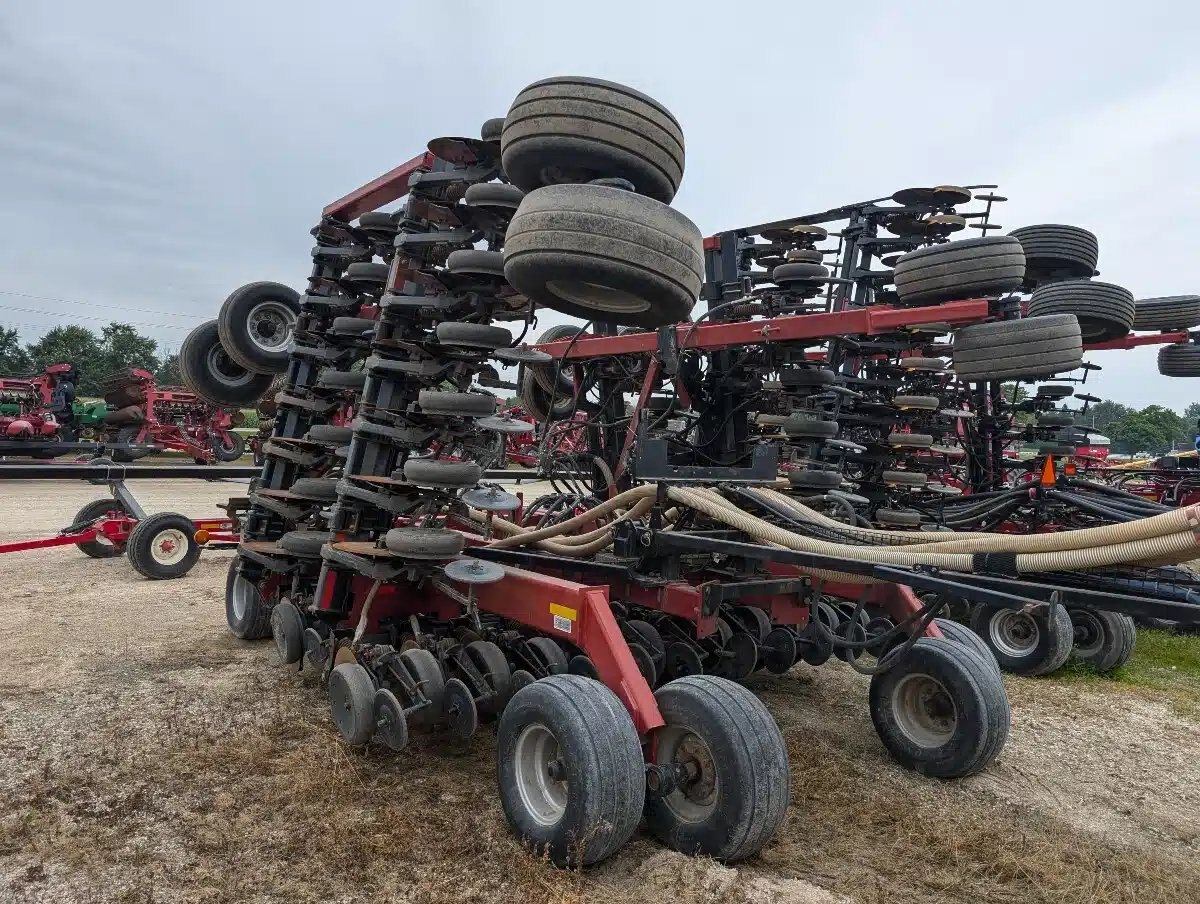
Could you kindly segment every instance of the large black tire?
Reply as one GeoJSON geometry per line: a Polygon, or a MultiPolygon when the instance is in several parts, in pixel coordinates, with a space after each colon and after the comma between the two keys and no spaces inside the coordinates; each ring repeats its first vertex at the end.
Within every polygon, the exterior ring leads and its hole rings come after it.
{"type": "Polygon", "coordinates": [[[973,631],[969,627],[947,618],[935,618],[934,622],[948,640],[969,647],[982,657],[988,664],[998,672],[1000,671],[999,665],[987,644],[973,631]]]}
{"type": "Polygon", "coordinates": [[[145,412],[142,406],[137,404],[129,404],[124,407],[107,411],[104,416],[103,421],[106,425],[117,426],[144,423],[145,417],[145,412]]]}
{"type": "Polygon", "coordinates": [[[1014,321],[1001,321],[970,325],[955,331],[953,339],[953,370],[961,379],[974,382],[1005,379],[1045,377],[1075,369],[1082,363],[1082,339],[1078,322],[1073,314],[1062,314],[1014,321]]]}
{"type": "Polygon", "coordinates": [[[1200,377],[1200,346],[1189,343],[1179,343],[1162,346],[1159,350],[1157,358],[1159,373],[1165,376],[1176,377],[1200,377]]]}
{"type": "MultiPolygon", "coordinates": [[[[113,438],[114,445],[134,445],[142,429],[141,425],[130,425],[119,428],[113,438]]],[[[152,450],[132,450],[114,448],[110,450],[111,458],[116,462],[127,463],[132,462],[153,454],[152,450]]]]}
{"type": "Polygon", "coordinates": [[[232,633],[240,639],[253,640],[265,638],[271,634],[270,618],[271,608],[263,600],[256,586],[238,572],[239,557],[235,557],[231,562],[227,574],[225,601],[227,623],[232,633]]]}
{"type": "MultiPolygon", "coordinates": [[[[124,505],[116,499],[98,499],[84,505],[76,514],[72,522],[72,526],[84,527],[110,512],[129,513],[124,505]]],[[[116,545],[107,541],[92,540],[76,543],[77,547],[88,557],[100,559],[120,557],[125,551],[125,547],[116,545]]]]}
{"type": "Polygon", "coordinates": [[[221,344],[216,321],[209,321],[195,328],[182,341],[179,352],[179,366],[186,385],[200,397],[218,406],[239,408],[255,406],[272,384],[271,373],[255,373],[236,362],[221,344]]]}
{"type": "Polygon", "coordinates": [[[1136,627],[1133,619],[1124,614],[1102,610],[1070,609],[1069,614],[1073,629],[1072,658],[1090,664],[1097,672],[1108,673],[1124,665],[1133,654],[1136,641],[1136,627]]]}
{"type": "Polygon", "coordinates": [[[1169,331],[1190,329],[1200,325],[1200,295],[1179,295],[1139,299],[1135,299],[1135,315],[1133,325],[1134,330],[1143,331],[1169,331]]]}
{"type": "MultiPolygon", "coordinates": [[[[557,396],[570,399],[574,392],[574,384],[570,375],[555,364],[541,366],[533,365],[526,365],[526,370],[533,373],[539,385],[548,391],[554,391],[557,396]]],[[[584,338],[591,335],[577,327],[566,323],[550,327],[535,340],[538,345],[577,337],[584,338]]]]}
{"type": "Polygon", "coordinates": [[[225,432],[224,436],[219,435],[214,439],[213,450],[218,461],[225,462],[232,462],[237,460],[245,454],[246,444],[245,438],[240,434],[231,430],[225,432]]]}
{"type": "Polygon", "coordinates": [[[1035,285],[1055,279],[1088,278],[1095,274],[1098,260],[1098,240],[1094,234],[1079,227],[1057,224],[1043,224],[1018,228],[1009,233],[1009,237],[1017,239],[1023,247],[1026,259],[1026,277],[1028,282],[1035,285]]]}
{"type": "Polygon", "coordinates": [[[790,771],[786,745],[777,725],[761,701],[747,689],[727,679],[709,675],[695,675],[668,682],[655,695],[666,724],[656,732],[657,763],[690,763],[699,767],[695,778],[661,797],[647,799],[645,813],[649,830],[666,845],[683,853],[709,856],[726,861],[740,860],[760,852],[783,824],[790,798],[790,771]]]}
{"type": "Polygon", "coordinates": [[[636,191],[668,205],[677,191],[683,175],[685,161],[684,138],[679,122],[664,106],[648,96],[623,85],[592,78],[566,76],[546,79],[531,84],[517,95],[506,117],[501,140],[503,169],[512,183],[527,192],[558,183],[581,183],[600,178],[623,178],[634,184],[636,191]]]}
{"type": "Polygon", "coordinates": [[[1062,605],[1054,607],[1052,617],[1049,608],[1043,608],[1030,613],[977,605],[971,613],[970,628],[985,641],[1003,671],[1030,677],[1049,674],[1057,670],[1065,663],[1071,652],[1073,640],[1073,630],[1070,616],[1062,605]]]}
{"type": "Polygon", "coordinates": [[[1028,307],[1028,318],[1068,314],[1074,314],[1079,321],[1081,334],[1085,342],[1098,342],[1119,338],[1128,334],[1134,323],[1136,309],[1132,293],[1120,286],[1087,280],[1067,280],[1041,286],[1032,294],[1028,307]]]}
{"type": "Polygon", "coordinates": [[[166,512],[152,515],[137,523],[129,537],[126,550],[128,560],[133,568],[144,577],[154,580],[176,579],[185,576],[200,558],[201,547],[195,540],[195,525],[188,517],[176,513],[166,512]]]}
{"type": "Polygon", "coordinates": [[[926,247],[903,255],[896,264],[894,278],[897,293],[904,302],[933,302],[1001,294],[1019,288],[1025,275],[1025,255],[1018,240],[1003,236],[988,236],[926,247]]]}
{"type": "Polygon", "coordinates": [[[585,319],[652,328],[685,320],[695,304],[704,276],[702,237],[697,227],[680,213],[655,200],[615,188],[593,185],[556,185],[527,194],[509,226],[504,250],[506,278],[515,289],[543,306],[585,319]]]}
{"type": "Polygon", "coordinates": [[[609,689],[597,681],[575,675],[550,675],[519,690],[506,706],[498,726],[497,757],[500,798],[508,823],[525,841],[559,865],[584,866],[600,862],[613,854],[631,838],[642,813],[645,785],[643,756],[637,733],[627,710],[609,689]]]}
{"type": "Polygon", "coordinates": [[[519,397],[522,405],[533,419],[541,424],[564,419],[570,417],[576,406],[572,393],[556,392],[553,397],[553,405],[551,405],[551,393],[540,384],[533,368],[525,367],[519,379],[519,397]]]}
{"type": "Polygon", "coordinates": [[[977,651],[945,638],[921,638],[894,667],[872,676],[869,695],[872,720],[884,745],[901,765],[923,774],[943,778],[957,778],[977,773],[995,759],[1006,741],[1011,721],[1011,710],[1000,675],[977,651]]]}
{"type": "Polygon", "coordinates": [[[300,310],[299,293],[287,286],[273,282],[256,282],[241,287],[233,292],[222,305],[217,321],[220,343],[233,361],[251,372],[272,374],[286,371],[289,356],[288,348],[300,310]]]}

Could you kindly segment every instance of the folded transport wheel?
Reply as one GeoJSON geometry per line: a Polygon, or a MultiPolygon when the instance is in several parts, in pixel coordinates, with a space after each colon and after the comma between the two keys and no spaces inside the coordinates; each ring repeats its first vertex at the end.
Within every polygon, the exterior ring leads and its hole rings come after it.
{"type": "Polygon", "coordinates": [[[257,585],[239,571],[241,557],[235,557],[230,563],[227,575],[225,599],[225,606],[228,626],[233,634],[240,639],[253,640],[265,638],[271,634],[270,613],[271,608],[263,601],[257,585]]]}
{"type": "Polygon", "coordinates": [[[1200,325],[1200,295],[1179,295],[1139,299],[1135,299],[1135,314],[1133,329],[1139,331],[1157,330],[1161,331],[1186,330],[1200,325]]]}
{"type": "Polygon", "coordinates": [[[555,185],[532,192],[524,198],[507,231],[504,252],[504,274],[513,287],[542,306],[588,320],[597,319],[617,324],[655,328],[687,319],[696,301],[704,275],[702,239],[699,229],[681,213],[653,199],[612,187],[595,185],[555,185]]]}
{"type": "Polygon", "coordinates": [[[1083,341],[1078,319],[1072,314],[1055,314],[1012,321],[997,321],[970,325],[956,330],[953,336],[953,370],[961,379],[973,382],[1019,378],[1026,379],[1051,376],[1079,368],[1083,358],[1083,341]]]}
{"type": "Polygon", "coordinates": [[[293,288],[274,282],[255,282],[236,289],[224,302],[218,315],[217,325],[221,344],[235,362],[254,373],[281,373],[286,370],[289,358],[289,345],[300,312],[299,295],[293,288]]]}
{"type": "Polygon", "coordinates": [[[884,745],[901,765],[923,774],[943,778],[957,778],[977,773],[995,759],[1007,739],[1012,711],[1000,676],[976,650],[943,638],[921,638],[889,668],[872,676],[869,694],[872,721],[884,745]]]}
{"type": "Polygon", "coordinates": [[[195,526],[191,519],[177,513],[165,512],[151,515],[136,524],[129,537],[126,551],[129,562],[140,575],[153,580],[177,579],[186,575],[200,558],[201,547],[195,540],[195,526]]]}
{"type": "Polygon", "coordinates": [[[580,675],[550,675],[523,688],[513,697],[499,722],[497,749],[498,778],[502,806],[510,826],[526,842],[561,866],[584,866],[594,864],[612,855],[630,839],[639,821],[645,796],[644,757],[631,717],[614,693],[601,683],[580,675]]]}
{"type": "Polygon", "coordinates": [[[1025,676],[1035,676],[1049,674],[1060,668],[1070,655],[1073,641],[1073,629],[1070,616],[1063,606],[1045,607],[1030,612],[977,605],[971,615],[970,626],[984,641],[992,652],[1003,671],[1025,676]]]}
{"type": "Polygon", "coordinates": [[[928,246],[901,256],[894,269],[894,281],[897,293],[903,302],[936,302],[1002,294],[1020,287],[1025,275],[1026,263],[1025,254],[1019,240],[1006,236],[987,236],[928,246]]]}
{"type": "Polygon", "coordinates": [[[1133,654],[1136,641],[1136,627],[1133,619],[1124,614],[1106,611],[1073,608],[1068,610],[1073,630],[1072,658],[1090,664],[1097,672],[1108,673],[1125,664],[1133,654]]]}
{"type": "Polygon", "coordinates": [[[1157,358],[1158,370],[1161,375],[1173,377],[1193,377],[1200,376],[1200,345],[1188,343],[1176,343],[1162,346],[1159,350],[1157,358]]]}
{"type": "Polygon", "coordinates": [[[515,98],[505,118],[501,139],[503,170],[514,185],[526,192],[557,183],[584,183],[600,178],[622,178],[632,183],[636,191],[666,204],[672,200],[682,179],[685,161],[684,138],[679,122],[660,102],[636,90],[614,82],[578,76],[561,76],[541,80],[526,87],[515,98]]]}
{"type": "Polygon", "coordinates": [[[1084,279],[1063,281],[1042,286],[1033,292],[1027,307],[1029,319],[1055,315],[1074,314],[1079,321],[1082,336],[1085,342],[1097,342],[1121,338],[1130,332],[1136,318],[1136,307],[1132,293],[1127,289],[1116,285],[1084,279]]]}
{"type": "Polygon", "coordinates": [[[667,787],[647,797],[645,814],[649,830],[666,845],[683,853],[704,855],[727,861],[741,860],[760,851],[776,833],[785,818],[790,797],[790,771],[784,739],[769,712],[756,696],[736,683],[716,676],[700,675],[678,679],[660,687],[655,696],[666,724],[655,731],[655,765],[670,769],[667,787]]]}
{"type": "MultiPolygon", "coordinates": [[[[122,503],[112,498],[95,500],[88,503],[79,510],[74,517],[72,526],[86,526],[110,513],[128,515],[128,511],[122,503]]],[[[99,535],[96,539],[76,543],[77,547],[88,557],[101,559],[118,557],[125,553],[125,546],[116,544],[99,535]]]]}
{"type": "Polygon", "coordinates": [[[185,383],[197,395],[215,405],[238,408],[255,406],[272,385],[271,373],[259,373],[249,370],[232,358],[219,339],[217,321],[209,321],[193,329],[182,341],[179,351],[179,367],[185,383]]]}
{"type": "Polygon", "coordinates": [[[1058,224],[1039,224],[1014,229],[1008,235],[1020,242],[1026,258],[1026,282],[1035,284],[1070,278],[1089,278],[1095,274],[1098,257],[1098,240],[1094,234],[1080,227],[1058,224]]]}
{"type": "Polygon", "coordinates": [[[328,688],[332,715],[336,727],[344,742],[352,747],[366,744],[375,733],[375,685],[371,676],[363,666],[355,662],[342,662],[334,667],[330,675],[328,688]]]}

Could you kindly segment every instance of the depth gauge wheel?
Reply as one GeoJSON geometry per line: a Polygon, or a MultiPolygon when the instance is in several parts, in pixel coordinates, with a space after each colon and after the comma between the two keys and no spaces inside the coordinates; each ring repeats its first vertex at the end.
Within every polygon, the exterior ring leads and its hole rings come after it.
{"type": "Polygon", "coordinates": [[[768,843],[784,821],[790,797],[790,771],[785,743],[777,725],[761,701],[746,689],[726,679],[708,675],[686,677],[667,683],[655,695],[666,724],[656,732],[656,764],[673,768],[675,786],[665,794],[647,798],[645,813],[649,830],[667,846],[687,854],[699,854],[729,861],[751,857],[768,843]]]}
{"type": "Polygon", "coordinates": [[[130,535],[127,546],[127,557],[133,568],[144,577],[154,580],[177,579],[187,574],[199,559],[202,547],[195,540],[195,526],[191,520],[180,514],[167,512],[152,515],[137,523],[130,535]]]}
{"type": "Polygon", "coordinates": [[[336,728],[347,745],[360,746],[366,744],[375,733],[375,695],[376,689],[373,679],[363,666],[354,662],[344,662],[334,667],[329,679],[329,692],[332,715],[336,728]]]}
{"type": "Polygon", "coordinates": [[[270,613],[272,608],[266,604],[254,583],[238,571],[240,557],[236,557],[231,561],[227,575],[225,599],[227,622],[231,631],[236,637],[246,640],[257,640],[271,635],[270,613]]]}
{"type": "Polygon", "coordinates": [[[499,723],[497,754],[500,797],[508,822],[522,838],[559,865],[588,866],[611,856],[631,838],[641,815],[645,791],[644,761],[637,733],[626,709],[611,690],[596,681],[576,675],[552,675],[525,686],[512,698],[499,723]]]}

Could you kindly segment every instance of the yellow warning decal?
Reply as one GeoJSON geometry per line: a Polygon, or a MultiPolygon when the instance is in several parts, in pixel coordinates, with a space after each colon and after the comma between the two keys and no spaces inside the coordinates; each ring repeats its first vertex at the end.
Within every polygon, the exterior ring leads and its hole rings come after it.
{"type": "Polygon", "coordinates": [[[553,615],[573,621],[576,621],[578,617],[575,609],[552,603],[549,606],[549,612],[553,615]]]}

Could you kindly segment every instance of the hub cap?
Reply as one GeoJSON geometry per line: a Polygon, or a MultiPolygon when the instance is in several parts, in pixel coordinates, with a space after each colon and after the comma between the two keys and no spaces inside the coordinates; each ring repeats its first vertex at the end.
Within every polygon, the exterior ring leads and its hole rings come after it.
{"type": "Polygon", "coordinates": [[[996,613],[989,626],[989,636],[994,647],[1006,655],[1015,658],[1023,657],[1035,650],[1040,640],[1040,630],[1036,621],[1028,614],[1011,610],[1003,610],[996,613]]]}
{"type": "Polygon", "coordinates": [[[914,743],[925,748],[937,748],[947,743],[953,735],[957,722],[957,711],[953,700],[940,682],[925,674],[910,674],[899,680],[892,698],[892,716],[899,729],[914,743]]]}
{"type": "Polygon", "coordinates": [[[188,537],[180,530],[172,528],[161,532],[155,536],[151,546],[151,555],[155,562],[162,565],[171,565],[180,561],[186,556],[188,549],[188,537]]]}
{"type": "Polygon", "coordinates": [[[240,386],[250,382],[254,378],[254,374],[232,361],[222,348],[218,345],[210,349],[207,356],[207,363],[209,370],[228,386],[240,386]]]}
{"type": "Polygon", "coordinates": [[[265,301],[253,306],[247,319],[249,337],[255,346],[265,352],[281,352],[286,350],[296,321],[296,315],[287,305],[276,301],[265,301]]]}
{"type": "Polygon", "coordinates": [[[515,753],[515,780],[522,803],[528,813],[542,826],[552,826],[558,823],[565,813],[568,799],[568,787],[557,741],[549,729],[539,723],[526,726],[517,739],[515,753]]]}
{"type": "Polygon", "coordinates": [[[664,803],[681,822],[701,822],[708,818],[716,808],[720,792],[720,782],[711,750],[700,736],[684,728],[673,726],[666,726],[659,730],[657,746],[657,759],[659,764],[679,767],[679,780],[676,789],[663,798],[664,803]]]}

